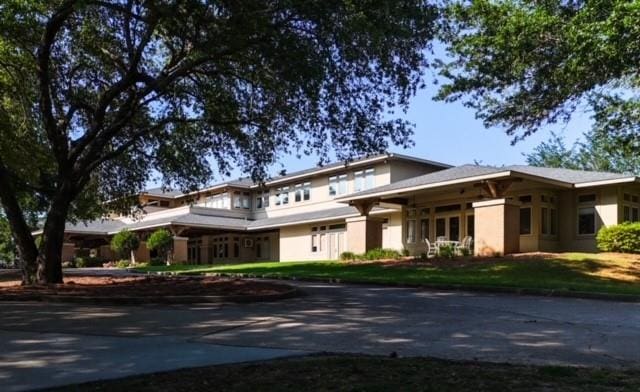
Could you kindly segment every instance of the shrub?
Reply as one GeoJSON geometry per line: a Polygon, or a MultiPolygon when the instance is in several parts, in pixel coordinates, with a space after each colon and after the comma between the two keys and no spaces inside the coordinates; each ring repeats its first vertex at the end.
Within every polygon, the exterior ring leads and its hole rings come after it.
{"type": "Polygon", "coordinates": [[[151,266],[162,266],[166,265],[166,261],[165,258],[161,257],[152,257],[148,264],[151,266]]]}
{"type": "Polygon", "coordinates": [[[140,242],[136,234],[126,229],[122,230],[113,236],[111,243],[111,249],[122,257],[131,257],[131,261],[135,263],[134,251],[139,248],[140,242]]]}
{"type": "Polygon", "coordinates": [[[129,260],[123,259],[116,262],[116,267],[119,268],[128,268],[131,264],[131,262],[129,260]]]}
{"type": "Polygon", "coordinates": [[[453,245],[447,245],[439,247],[438,252],[438,256],[445,258],[452,259],[454,258],[455,254],[455,249],[453,245]]]}
{"type": "Polygon", "coordinates": [[[630,223],[629,221],[621,224],[601,228],[598,233],[596,238],[597,242],[597,246],[599,250],[609,252],[640,253],[640,222],[630,223]]]}
{"type": "Polygon", "coordinates": [[[169,231],[165,229],[158,229],[151,234],[147,240],[146,245],[149,250],[155,250],[161,255],[163,255],[162,259],[159,265],[163,265],[166,260],[171,261],[171,252],[173,245],[173,237],[169,231]]]}
{"type": "Polygon", "coordinates": [[[393,249],[376,248],[368,251],[362,257],[367,260],[395,259],[399,259],[401,256],[398,251],[393,249]]]}
{"type": "Polygon", "coordinates": [[[75,267],[80,268],[87,268],[102,267],[103,263],[103,260],[99,258],[95,257],[86,256],[84,257],[76,257],[72,262],[75,267]]]}
{"type": "Polygon", "coordinates": [[[75,266],[74,261],[64,261],[66,262],[62,262],[62,268],[75,268],[75,266]]]}
{"type": "Polygon", "coordinates": [[[402,256],[406,257],[409,256],[410,256],[410,251],[408,249],[404,248],[402,251],[402,256]]]}
{"type": "Polygon", "coordinates": [[[357,259],[357,257],[355,253],[348,251],[346,251],[341,253],[340,258],[343,261],[353,261],[357,259]]]}

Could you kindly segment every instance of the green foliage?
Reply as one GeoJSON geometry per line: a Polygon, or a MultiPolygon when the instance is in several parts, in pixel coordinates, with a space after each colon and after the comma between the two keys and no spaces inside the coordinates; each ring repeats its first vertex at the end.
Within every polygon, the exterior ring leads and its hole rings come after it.
{"type": "Polygon", "coordinates": [[[402,256],[397,250],[391,249],[380,248],[376,248],[368,251],[360,257],[365,260],[375,260],[394,259],[398,259],[402,256]]]}
{"type": "Polygon", "coordinates": [[[104,260],[100,258],[87,256],[82,256],[84,257],[78,257],[74,258],[73,263],[74,266],[78,268],[89,268],[102,267],[104,260]]]}
{"type": "Polygon", "coordinates": [[[126,229],[124,229],[119,232],[113,236],[112,240],[110,245],[112,250],[117,253],[122,257],[128,257],[132,251],[137,250],[140,244],[140,240],[138,238],[136,234],[126,229]]]}
{"type": "Polygon", "coordinates": [[[575,110],[583,108],[585,101],[591,105],[596,123],[594,131],[604,130],[617,140],[613,145],[638,149],[639,104],[638,98],[640,49],[637,38],[640,34],[640,2],[623,0],[603,1],[555,1],[475,0],[466,2],[450,1],[446,13],[446,22],[440,38],[446,43],[449,58],[446,63],[439,64],[442,75],[447,81],[440,90],[438,98],[447,101],[460,100],[473,109],[486,126],[503,126],[515,140],[529,135],[544,125],[568,121],[575,110]]]}
{"type": "Polygon", "coordinates": [[[453,245],[443,245],[445,246],[440,246],[438,249],[438,256],[441,257],[449,259],[453,259],[456,255],[455,248],[453,245]]]}
{"type": "Polygon", "coordinates": [[[9,224],[5,217],[0,213],[0,264],[12,264],[15,259],[15,244],[10,231],[9,224]]]}
{"type": "MultiPolygon", "coordinates": [[[[284,152],[295,150],[319,156],[321,163],[332,157],[331,150],[341,159],[384,151],[393,145],[411,147],[412,125],[389,114],[407,109],[410,98],[423,83],[423,73],[438,14],[435,6],[423,1],[401,0],[374,2],[289,0],[224,2],[180,1],[119,2],[86,0],[77,2],[5,0],[0,8],[0,174],[0,201],[33,194],[41,211],[57,211],[47,218],[45,241],[64,229],[65,220],[98,218],[105,209],[131,212],[132,196],[142,191],[151,172],[160,173],[163,184],[189,191],[237,168],[257,179],[267,178],[267,168],[284,152]]],[[[60,280],[59,254],[46,255],[45,278],[60,280]]],[[[25,243],[31,241],[25,229],[20,235],[25,243]]],[[[33,247],[29,262],[35,263],[37,250],[33,247]]],[[[62,250],[42,244],[48,253],[62,250]]],[[[24,215],[24,205],[15,216],[24,215]]]]}
{"type": "Polygon", "coordinates": [[[130,260],[124,259],[123,259],[116,262],[116,267],[119,268],[124,269],[129,268],[131,264],[130,260]]]}
{"type": "Polygon", "coordinates": [[[173,237],[169,231],[165,229],[158,229],[151,234],[147,240],[146,245],[149,250],[156,250],[161,253],[164,254],[172,248],[173,244],[173,237]]]}
{"type": "Polygon", "coordinates": [[[342,252],[340,256],[340,260],[345,261],[353,261],[357,259],[357,255],[355,253],[348,251],[344,251],[346,252],[342,252]]]}
{"type": "Polygon", "coordinates": [[[148,265],[153,266],[162,266],[166,265],[166,258],[164,257],[154,257],[152,258],[151,258],[148,264],[148,265]]]}
{"type": "Polygon", "coordinates": [[[409,249],[404,248],[403,250],[402,248],[402,256],[406,257],[410,256],[410,252],[409,249]]]}
{"type": "Polygon", "coordinates": [[[640,253],[640,222],[627,222],[620,224],[601,228],[596,237],[598,249],[602,251],[609,252],[640,253]]]}

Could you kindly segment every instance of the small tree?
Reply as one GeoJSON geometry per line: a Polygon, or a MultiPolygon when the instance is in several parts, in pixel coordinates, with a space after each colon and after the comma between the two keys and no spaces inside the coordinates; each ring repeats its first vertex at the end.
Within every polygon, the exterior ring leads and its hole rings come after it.
{"type": "Polygon", "coordinates": [[[165,255],[165,260],[168,266],[173,262],[173,237],[169,231],[165,229],[159,229],[151,234],[146,243],[149,250],[156,250],[160,254],[165,255]]]}
{"type": "Polygon", "coordinates": [[[123,257],[126,257],[126,255],[130,255],[131,262],[135,264],[135,251],[140,247],[140,242],[137,236],[133,233],[126,229],[123,229],[112,238],[111,245],[111,249],[123,257]]]}

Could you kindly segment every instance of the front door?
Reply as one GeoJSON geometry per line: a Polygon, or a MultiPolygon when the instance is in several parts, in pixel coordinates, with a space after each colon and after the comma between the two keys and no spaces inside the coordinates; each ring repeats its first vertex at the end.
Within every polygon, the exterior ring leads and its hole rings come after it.
{"type": "Polygon", "coordinates": [[[460,215],[454,215],[452,216],[444,216],[436,217],[435,224],[436,222],[436,240],[441,237],[445,237],[449,241],[460,241],[460,215]]]}

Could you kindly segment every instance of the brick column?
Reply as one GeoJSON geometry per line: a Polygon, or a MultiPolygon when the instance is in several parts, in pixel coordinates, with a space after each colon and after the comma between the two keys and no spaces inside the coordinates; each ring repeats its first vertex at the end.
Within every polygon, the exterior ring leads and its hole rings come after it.
{"type": "Polygon", "coordinates": [[[519,252],[520,203],[512,200],[503,198],[473,203],[474,211],[475,230],[474,247],[474,254],[478,256],[492,256],[509,254],[519,252]]]}
{"type": "Polygon", "coordinates": [[[75,257],[76,250],[76,246],[75,243],[68,242],[64,242],[66,243],[63,243],[62,255],[62,259],[61,259],[63,262],[68,261],[72,261],[75,257]]]}
{"type": "Polygon", "coordinates": [[[188,238],[184,237],[174,236],[173,239],[173,263],[184,263],[188,262],[188,238]]]}
{"type": "Polygon", "coordinates": [[[359,217],[348,218],[346,219],[347,231],[347,249],[351,252],[358,254],[364,253],[372,249],[382,247],[382,219],[373,218],[369,216],[357,216],[359,217]]]}

